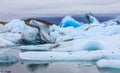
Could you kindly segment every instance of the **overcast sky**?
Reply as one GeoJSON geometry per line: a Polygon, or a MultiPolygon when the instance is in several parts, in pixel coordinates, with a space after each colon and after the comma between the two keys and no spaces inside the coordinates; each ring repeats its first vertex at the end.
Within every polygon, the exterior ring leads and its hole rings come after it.
{"type": "Polygon", "coordinates": [[[15,18],[33,17],[40,17],[55,16],[64,15],[81,14],[85,14],[87,12],[91,12],[95,14],[119,14],[120,12],[120,0],[0,0],[0,20],[11,20],[15,18]]]}

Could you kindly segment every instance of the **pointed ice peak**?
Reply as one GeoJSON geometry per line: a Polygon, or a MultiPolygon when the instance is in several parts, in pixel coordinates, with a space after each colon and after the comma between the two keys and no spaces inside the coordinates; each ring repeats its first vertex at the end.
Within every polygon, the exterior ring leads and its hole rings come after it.
{"type": "Polygon", "coordinates": [[[19,19],[13,19],[13,20],[5,25],[5,29],[6,27],[8,31],[15,32],[24,32],[26,30],[27,26],[24,22],[25,21],[23,21],[19,19]]]}
{"type": "Polygon", "coordinates": [[[90,23],[95,24],[100,24],[100,23],[95,17],[91,16],[90,17],[90,23]]]}
{"type": "Polygon", "coordinates": [[[65,16],[62,20],[60,24],[60,27],[64,27],[62,28],[69,27],[74,27],[75,28],[80,26],[83,25],[70,16],[65,16]]]}

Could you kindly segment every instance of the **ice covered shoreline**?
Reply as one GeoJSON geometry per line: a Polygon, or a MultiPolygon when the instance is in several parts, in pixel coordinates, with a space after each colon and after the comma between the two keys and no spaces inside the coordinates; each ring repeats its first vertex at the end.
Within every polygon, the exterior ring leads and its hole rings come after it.
{"type": "MultiPolygon", "coordinates": [[[[114,53],[120,51],[120,26],[118,22],[120,22],[120,17],[115,18],[117,19],[110,20],[102,23],[98,23],[96,20],[94,23],[90,24],[86,24],[79,22],[68,16],[69,17],[62,18],[64,19],[60,22],[63,24],[67,24],[67,25],[71,24],[68,28],[68,26],[66,27],[62,26],[62,27],[52,24],[54,25],[49,26],[41,22],[35,21],[36,20],[31,20],[27,26],[23,21],[19,19],[16,19],[4,25],[0,25],[0,46],[1,48],[5,47],[21,45],[17,47],[14,48],[25,50],[31,50],[31,52],[29,53],[33,53],[35,54],[40,56],[39,60],[43,60],[40,58],[43,57],[45,58],[43,59],[49,59],[48,57],[51,56],[53,56],[52,58],[57,54],[58,54],[57,52],[61,53],[64,52],[63,54],[60,54],[53,59],[56,59],[62,58],[62,60],[66,60],[67,55],[72,59],[73,59],[72,57],[79,57],[80,54],[75,55],[71,57],[71,56],[68,55],[72,55],[68,53],[70,52],[89,51],[94,52],[92,51],[96,51],[100,52],[102,50],[106,52],[109,56],[109,58],[105,57],[103,57],[99,59],[97,59],[98,61],[97,63],[98,67],[107,67],[120,68],[120,67],[116,65],[119,64],[119,54],[117,53],[118,54],[114,53]],[[41,56],[39,51],[38,53],[36,52],[32,52],[34,50],[44,50],[46,51],[44,55],[44,51],[42,55],[43,56],[41,56]],[[106,66],[105,64],[110,61],[110,62],[114,61],[115,59],[115,66],[112,66],[108,64],[106,66]],[[73,26],[77,24],[80,27],[74,28],[73,26]],[[103,59],[108,59],[105,61],[101,60],[103,59]],[[66,57],[64,58],[63,56],[65,55],[66,57]],[[52,55],[52,52],[54,52],[53,55],[52,55]],[[48,56],[47,58],[44,56],[48,56]],[[112,51],[110,52],[107,51],[112,51]],[[51,54],[48,53],[50,52],[51,54]],[[80,23],[80,25],[78,24],[80,23]],[[28,45],[25,45],[26,44],[28,45]]],[[[28,57],[26,56],[29,52],[22,52],[24,53],[20,53],[20,58],[23,59],[28,59],[28,57]]],[[[33,55],[34,58],[34,55],[32,54],[28,54],[29,55],[29,59],[35,60],[37,59],[33,59],[32,56],[33,55]]],[[[86,56],[86,53],[84,53],[83,56],[81,54],[80,58],[86,56]]],[[[96,56],[97,54],[98,53],[93,53],[94,56],[96,56]]],[[[85,57],[85,59],[89,58],[89,56],[87,57],[85,57]]],[[[98,55],[98,57],[99,56],[102,54],[98,55]]]]}

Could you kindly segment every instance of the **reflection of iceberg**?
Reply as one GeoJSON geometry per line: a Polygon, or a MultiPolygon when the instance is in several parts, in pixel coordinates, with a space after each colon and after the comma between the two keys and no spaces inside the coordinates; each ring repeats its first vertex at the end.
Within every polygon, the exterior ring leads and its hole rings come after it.
{"type": "Polygon", "coordinates": [[[50,64],[30,64],[26,66],[28,67],[28,69],[32,72],[36,71],[38,69],[46,69],[46,67],[50,64]]]}
{"type": "Polygon", "coordinates": [[[18,61],[17,57],[13,56],[14,55],[4,54],[0,54],[0,66],[4,67],[5,66],[9,66],[17,63],[18,61]]]}
{"type": "Polygon", "coordinates": [[[32,72],[36,71],[38,69],[46,69],[49,65],[50,62],[48,61],[43,62],[45,61],[38,61],[26,60],[21,60],[22,63],[27,65],[27,68],[32,72]]]}
{"type": "MultiPolygon", "coordinates": [[[[120,73],[120,69],[118,68],[109,68],[105,67],[107,68],[104,67],[102,68],[98,68],[99,72],[102,73],[120,73]]],[[[111,62],[111,64],[112,64],[112,63],[111,62]]]]}

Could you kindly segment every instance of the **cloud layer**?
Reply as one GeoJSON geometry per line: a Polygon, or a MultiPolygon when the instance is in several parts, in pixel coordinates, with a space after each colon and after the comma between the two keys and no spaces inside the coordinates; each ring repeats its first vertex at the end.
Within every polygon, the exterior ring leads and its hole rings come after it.
{"type": "Polygon", "coordinates": [[[31,17],[36,17],[53,16],[65,15],[78,14],[84,14],[86,12],[92,12],[98,14],[111,14],[120,13],[120,8],[119,10],[120,4],[120,0],[1,0],[0,5],[0,20],[10,20],[14,18],[18,18],[31,17]]]}

